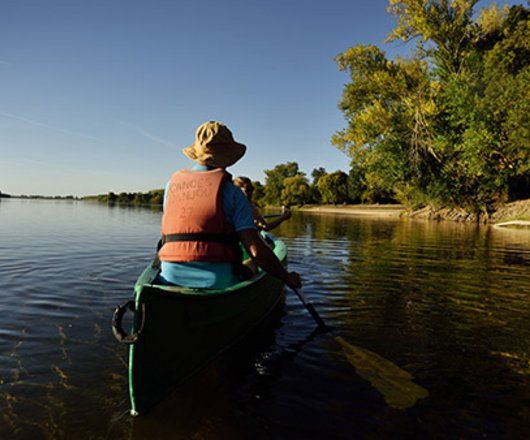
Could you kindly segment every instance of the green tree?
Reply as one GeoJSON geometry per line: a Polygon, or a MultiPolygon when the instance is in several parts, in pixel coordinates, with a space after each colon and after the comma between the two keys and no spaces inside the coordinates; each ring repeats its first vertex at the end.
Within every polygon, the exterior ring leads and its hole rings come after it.
{"type": "Polygon", "coordinates": [[[276,165],[272,170],[265,170],[266,177],[264,190],[265,194],[264,200],[266,204],[273,205],[277,205],[281,204],[281,196],[284,185],[284,180],[289,177],[293,177],[299,174],[303,175],[304,174],[299,172],[298,164],[295,162],[288,162],[285,164],[276,165]]]}
{"type": "Polygon", "coordinates": [[[136,193],[134,193],[133,200],[134,201],[132,201],[134,205],[139,205],[148,204],[149,202],[149,198],[148,194],[144,194],[140,192],[136,193]]]}
{"type": "Polygon", "coordinates": [[[117,201],[120,204],[129,204],[129,197],[128,193],[124,192],[122,192],[118,194],[117,201]]]}
{"type": "Polygon", "coordinates": [[[159,193],[156,193],[151,196],[150,203],[153,205],[162,205],[163,203],[163,195],[159,193]]]}
{"type": "Polygon", "coordinates": [[[265,195],[265,187],[258,181],[253,181],[252,184],[254,188],[253,197],[253,202],[258,206],[262,206],[264,201],[265,195]]]}
{"type": "Polygon", "coordinates": [[[310,200],[311,203],[321,203],[322,197],[318,189],[318,182],[320,178],[327,174],[327,173],[324,167],[314,168],[311,174],[312,178],[312,181],[310,185],[310,191],[311,195],[310,200]]]}
{"type": "Polygon", "coordinates": [[[484,80],[485,88],[480,100],[480,106],[483,110],[489,135],[493,138],[492,149],[489,153],[488,168],[493,171],[492,178],[500,188],[495,188],[495,192],[506,188],[506,197],[511,200],[530,197],[530,125],[527,118],[530,113],[530,10],[518,5],[509,9],[486,11],[481,16],[486,40],[489,36],[496,41],[491,50],[486,52],[484,58],[484,80]],[[488,16],[489,21],[484,20],[484,15],[488,16]]]}
{"type": "Polygon", "coordinates": [[[444,160],[441,168],[439,186],[445,203],[462,205],[478,213],[493,211],[496,204],[519,198],[530,196],[530,151],[528,147],[530,139],[527,120],[530,109],[530,30],[529,11],[520,5],[507,9],[500,10],[496,7],[484,10],[474,27],[475,43],[470,53],[466,68],[447,77],[439,95],[439,104],[442,109],[439,120],[439,132],[435,146],[441,153],[444,160]]]}
{"type": "Polygon", "coordinates": [[[319,179],[323,176],[327,174],[326,169],[322,167],[318,167],[320,168],[316,168],[311,172],[312,182],[312,183],[317,184],[319,179]]]}
{"type": "Polygon", "coordinates": [[[475,24],[472,19],[474,10],[473,9],[478,0],[444,0],[438,1],[416,0],[390,0],[388,8],[389,12],[397,17],[397,25],[387,38],[388,42],[399,40],[407,42],[413,39],[419,39],[418,51],[420,55],[427,55],[436,68],[436,75],[442,79],[451,74],[457,74],[467,67],[475,38],[475,24]]]}
{"type": "Polygon", "coordinates": [[[323,176],[318,180],[317,186],[321,195],[323,204],[340,204],[348,201],[348,175],[341,171],[335,171],[337,172],[330,173],[323,176]]]}
{"type": "Polygon", "coordinates": [[[368,200],[394,197],[413,206],[427,204],[459,205],[477,212],[490,212],[497,203],[529,195],[530,169],[529,127],[527,121],[530,108],[530,37],[529,10],[521,5],[500,9],[495,6],[485,10],[475,19],[473,8],[477,2],[472,0],[436,1],[413,0],[391,0],[389,9],[398,19],[397,27],[390,33],[389,40],[417,41],[417,53],[410,59],[387,59],[383,51],[374,46],[355,46],[336,56],[339,68],[349,73],[351,82],[346,85],[339,105],[348,122],[347,127],[333,136],[332,142],[350,156],[363,172],[363,197],[368,200]]]}
{"type": "Polygon", "coordinates": [[[153,205],[162,205],[163,203],[164,190],[160,189],[158,190],[151,190],[149,193],[149,203],[153,205]]]}
{"type": "Polygon", "coordinates": [[[115,193],[113,192],[109,192],[105,201],[106,202],[110,204],[112,204],[116,203],[117,199],[117,197],[115,193]]]}
{"type": "Polygon", "coordinates": [[[416,180],[421,184],[429,177],[438,160],[436,153],[432,150],[433,122],[437,110],[434,100],[437,84],[429,78],[427,62],[418,59],[389,61],[381,50],[374,46],[357,46],[336,57],[340,68],[349,72],[352,82],[346,85],[340,105],[348,120],[348,127],[333,136],[332,141],[338,148],[346,152],[365,172],[365,181],[368,193],[393,192],[398,183],[416,180]]]}
{"type": "Polygon", "coordinates": [[[347,193],[348,199],[350,203],[360,203],[364,201],[366,188],[365,181],[365,176],[363,171],[361,167],[354,165],[352,165],[347,178],[347,193]]]}
{"type": "Polygon", "coordinates": [[[310,189],[306,179],[301,173],[294,176],[285,178],[283,182],[283,188],[281,194],[281,201],[282,205],[291,206],[295,205],[302,206],[308,202],[310,197],[310,189]]]}

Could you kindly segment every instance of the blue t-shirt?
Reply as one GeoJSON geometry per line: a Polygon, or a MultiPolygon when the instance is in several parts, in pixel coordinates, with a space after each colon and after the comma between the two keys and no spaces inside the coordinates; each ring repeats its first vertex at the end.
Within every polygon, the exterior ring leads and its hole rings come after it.
{"type": "MultiPolygon", "coordinates": [[[[162,283],[171,284],[195,288],[202,288],[223,289],[240,281],[233,273],[233,267],[231,263],[190,262],[186,263],[161,262],[161,271],[159,278],[162,283]]],[[[246,229],[256,229],[250,204],[242,191],[231,182],[225,181],[221,189],[222,205],[223,211],[227,221],[234,226],[235,231],[239,232],[246,229]]],[[[207,171],[214,168],[198,165],[194,165],[191,171],[207,171]]],[[[166,204],[169,182],[165,187],[164,202],[164,210],[166,204]]]]}

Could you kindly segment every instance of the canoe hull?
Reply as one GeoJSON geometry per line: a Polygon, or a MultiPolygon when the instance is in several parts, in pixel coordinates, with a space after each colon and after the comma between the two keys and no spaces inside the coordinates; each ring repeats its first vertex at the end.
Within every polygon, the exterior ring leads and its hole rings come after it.
{"type": "MultiPolygon", "coordinates": [[[[251,282],[245,282],[237,289],[215,294],[204,294],[179,291],[179,288],[170,288],[143,283],[150,275],[149,267],[140,278],[135,288],[136,309],[139,310],[141,305],[145,305],[145,321],[139,341],[130,346],[129,363],[129,388],[131,403],[131,414],[137,415],[145,412],[169,393],[177,386],[207,364],[221,352],[243,337],[261,321],[283,300],[284,286],[280,280],[263,273],[251,282]]],[[[133,329],[139,327],[139,316],[135,316],[133,329]]]]}

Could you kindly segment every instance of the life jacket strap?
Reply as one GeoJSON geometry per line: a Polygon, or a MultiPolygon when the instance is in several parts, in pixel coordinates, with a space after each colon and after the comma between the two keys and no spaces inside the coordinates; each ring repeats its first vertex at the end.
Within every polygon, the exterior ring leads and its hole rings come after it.
{"type": "MultiPolygon", "coordinates": [[[[176,234],[162,235],[157,247],[157,252],[166,243],[172,242],[187,241],[214,242],[221,243],[225,245],[230,246],[235,250],[236,260],[233,264],[233,273],[241,279],[243,280],[248,279],[254,275],[249,272],[248,268],[242,264],[243,257],[239,242],[237,235],[231,235],[220,233],[180,233],[176,234]]],[[[159,263],[158,254],[153,267],[159,268],[159,263]]]]}
{"type": "Polygon", "coordinates": [[[239,246],[239,241],[236,235],[231,235],[220,233],[180,233],[174,234],[162,235],[161,241],[163,245],[170,242],[194,241],[205,242],[214,242],[221,243],[226,245],[239,246]]]}

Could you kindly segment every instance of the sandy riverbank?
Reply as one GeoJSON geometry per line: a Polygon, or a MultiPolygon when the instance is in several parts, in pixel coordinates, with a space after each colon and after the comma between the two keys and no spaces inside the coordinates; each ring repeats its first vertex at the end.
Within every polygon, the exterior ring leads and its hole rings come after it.
{"type": "Polygon", "coordinates": [[[402,214],[406,207],[403,205],[395,204],[383,205],[373,204],[369,205],[308,205],[298,209],[297,211],[313,213],[330,213],[365,216],[372,216],[388,218],[399,218],[402,214]]]}
{"type": "Polygon", "coordinates": [[[409,217],[416,218],[434,220],[445,220],[469,222],[488,224],[498,224],[503,223],[507,226],[514,225],[517,220],[518,226],[525,227],[530,219],[530,199],[513,202],[499,206],[493,214],[489,216],[483,214],[478,216],[477,214],[469,212],[462,208],[439,208],[428,206],[408,214],[409,217]]]}
{"type": "Polygon", "coordinates": [[[378,205],[380,204],[346,205],[307,205],[297,209],[297,211],[311,213],[334,214],[340,214],[360,216],[370,216],[384,218],[392,218],[407,217],[432,220],[442,220],[472,222],[476,222],[508,227],[529,228],[530,222],[530,199],[513,202],[500,206],[490,217],[484,216],[477,218],[476,214],[470,213],[460,208],[437,208],[429,206],[413,212],[407,210],[405,205],[396,204],[378,205]]]}

